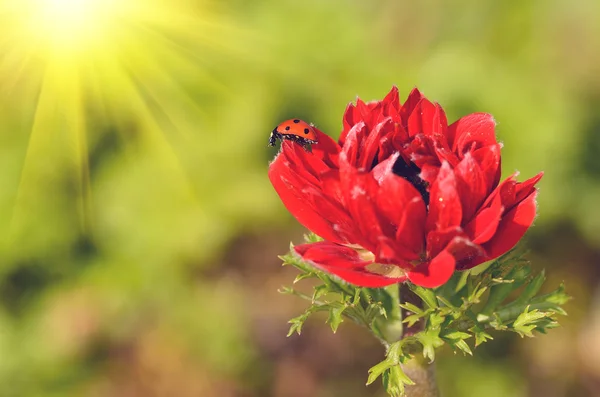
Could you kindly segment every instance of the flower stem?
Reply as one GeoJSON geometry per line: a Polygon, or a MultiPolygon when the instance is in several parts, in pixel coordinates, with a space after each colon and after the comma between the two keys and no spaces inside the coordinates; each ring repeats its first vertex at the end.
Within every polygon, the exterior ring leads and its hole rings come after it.
{"type": "Polygon", "coordinates": [[[439,390],[436,382],[434,365],[429,363],[421,356],[414,356],[411,360],[401,365],[403,372],[416,384],[405,387],[406,397],[439,397],[439,390]]]}
{"type": "Polygon", "coordinates": [[[399,304],[400,296],[399,284],[395,284],[384,288],[391,299],[390,305],[387,308],[387,314],[386,318],[382,318],[377,325],[383,338],[387,342],[387,346],[401,339],[403,334],[403,330],[402,315],[399,304]]]}
{"type": "MultiPolygon", "coordinates": [[[[400,364],[403,371],[415,384],[410,386],[406,386],[405,392],[407,397],[439,397],[439,391],[436,380],[435,373],[435,368],[433,364],[428,362],[420,353],[415,353],[408,362],[400,364]]],[[[400,302],[409,302],[419,307],[423,307],[423,301],[405,285],[400,286],[400,302]]],[[[410,337],[423,329],[424,325],[421,320],[411,327],[405,327],[402,338],[410,337]]]]}

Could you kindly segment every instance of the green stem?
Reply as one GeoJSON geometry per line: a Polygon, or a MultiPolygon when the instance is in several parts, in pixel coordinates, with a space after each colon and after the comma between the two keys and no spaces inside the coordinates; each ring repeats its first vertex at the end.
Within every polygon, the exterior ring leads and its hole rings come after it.
{"type": "Polygon", "coordinates": [[[388,346],[393,343],[401,339],[403,334],[403,328],[401,308],[399,307],[400,297],[399,284],[395,284],[384,288],[391,298],[390,306],[386,308],[387,314],[387,318],[380,318],[378,321],[377,326],[386,342],[388,346]]]}
{"type": "MultiPolygon", "coordinates": [[[[412,355],[412,357],[408,362],[400,364],[403,371],[415,384],[405,388],[406,397],[440,397],[435,375],[435,368],[433,364],[426,361],[420,351],[412,355]]],[[[400,291],[400,300],[403,302],[409,302],[421,307],[423,306],[423,300],[416,296],[414,292],[410,290],[408,286],[404,285],[400,291]]],[[[421,320],[412,327],[406,327],[401,338],[409,338],[416,333],[423,329],[423,324],[421,320]]]]}
{"type": "Polygon", "coordinates": [[[439,397],[439,392],[436,381],[434,365],[429,363],[420,355],[416,355],[406,363],[400,365],[404,373],[416,384],[405,387],[406,397],[439,397]]]}

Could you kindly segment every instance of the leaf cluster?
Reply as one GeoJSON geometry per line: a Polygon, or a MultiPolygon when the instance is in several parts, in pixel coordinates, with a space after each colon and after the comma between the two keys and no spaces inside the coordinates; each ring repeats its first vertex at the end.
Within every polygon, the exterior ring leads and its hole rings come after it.
{"type": "Polygon", "coordinates": [[[305,279],[316,279],[312,295],[304,294],[292,287],[283,287],[280,292],[298,296],[310,302],[304,313],[290,320],[291,325],[288,337],[294,333],[300,334],[304,323],[313,313],[321,311],[328,312],[327,322],[334,333],[345,319],[349,319],[369,329],[373,335],[381,341],[386,350],[385,360],[369,369],[368,385],[381,377],[386,391],[392,396],[402,396],[406,385],[414,384],[402,370],[402,364],[419,355],[430,362],[434,362],[436,350],[445,345],[464,354],[472,355],[472,348],[492,339],[492,332],[514,332],[523,337],[533,337],[535,332],[543,333],[558,326],[557,315],[567,315],[562,307],[570,298],[565,292],[563,284],[550,293],[540,294],[545,278],[544,270],[534,275],[528,261],[524,260],[523,253],[511,252],[496,260],[465,272],[457,272],[449,282],[437,289],[428,289],[409,283],[402,284],[401,289],[407,289],[418,298],[409,302],[399,298],[397,287],[374,289],[356,287],[318,270],[295,255],[292,249],[290,254],[281,257],[285,265],[292,265],[300,271],[293,284],[305,279]],[[402,331],[393,338],[388,330],[395,328],[402,331]]]}

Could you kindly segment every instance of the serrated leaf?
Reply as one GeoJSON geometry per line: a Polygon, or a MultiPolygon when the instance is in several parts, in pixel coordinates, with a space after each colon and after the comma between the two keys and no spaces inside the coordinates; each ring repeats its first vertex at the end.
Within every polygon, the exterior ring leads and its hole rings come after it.
{"type": "Polygon", "coordinates": [[[428,308],[437,308],[438,306],[436,296],[434,290],[426,288],[411,283],[407,283],[412,292],[419,296],[428,308]]]}
{"type": "Polygon", "coordinates": [[[461,273],[461,276],[454,290],[455,293],[459,293],[466,285],[467,284],[467,280],[471,273],[471,270],[468,270],[461,273]]]}
{"type": "Polygon", "coordinates": [[[473,354],[470,348],[467,343],[463,340],[460,340],[452,344],[452,346],[456,347],[462,351],[463,351],[464,354],[468,354],[472,356],[473,354]]]}
{"type": "Polygon", "coordinates": [[[527,284],[522,292],[515,302],[517,304],[522,304],[526,303],[534,297],[535,297],[541,288],[546,279],[545,274],[545,270],[543,270],[536,276],[527,284]]]}
{"type": "Polygon", "coordinates": [[[365,315],[368,321],[371,322],[375,320],[376,318],[380,317],[387,318],[387,313],[384,307],[381,305],[377,303],[373,303],[369,305],[365,311],[365,315]]]}
{"type": "Polygon", "coordinates": [[[278,289],[278,291],[279,293],[284,294],[293,294],[294,292],[293,288],[287,287],[288,286],[283,286],[278,289]]]}
{"type": "Polygon", "coordinates": [[[323,241],[323,239],[314,233],[311,232],[304,235],[304,239],[306,243],[313,243],[321,241],[323,241]]]}
{"type": "Polygon", "coordinates": [[[307,314],[303,314],[299,316],[292,319],[287,322],[291,324],[292,324],[288,332],[287,337],[291,336],[295,331],[298,335],[301,335],[301,331],[302,327],[308,316],[307,314]]]}
{"type": "Polygon", "coordinates": [[[405,302],[407,303],[400,303],[399,306],[404,309],[413,313],[418,314],[422,314],[424,311],[422,309],[415,305],[409,302],[405,302]]]}
{"type": "Polygon", "coordinates": [[[553,303],[557,305],[562,305],[568,302],[572,298],[565,293],[565,287],[562,283],[556,290],[548,294],[544,295],[540,297],[546,302],[553,303]]]}
{"type": "Polygon", "coordinates": [[[427,320],[428,321],[428,325],[427,326],[431,328],[436,328],[440,326],[445,320],[445,317],[438,312],[434,312],[429,315],[429,316],[427,320]]]}
{"type": "Polygon", "coordinates": [[[451,340],[461,340],[470,338],[472,336],[468,333],[459,331],[454,331],[443,335],[443,339],[444,338],[451,340]]]}
{"type": "Polygon", "coordinates": [[[547,316],[547,312],[542,312],[536,309],[528,311],[529,307],[527,307],[524,312],[519,315],[512,325],[512,328],[521,336],[533,337],[532,331],[538,326],[537,322],[547,316]]]}
{"type": "Polygon", "coordinates": [[[472,332],[475,337],[475,347],[477,347],[488,340],[493,340],[493,337],[487,333],[480,327],[476,325],[471,328],[468,330],[472,332]]]}
{"type": "Polygon", "coordinates": [[[383,373],[382,378],[383,385],[385,389],[389,396],[396,397],[400,397],[404,396],[405,392],[405,385],[412,385],[416,384],[402,371],[402,369],[399,364],[390,368],[383,373]]]}
{"type": "Polygon", "coordinates": [[[312,296],[313,301],[317,301],[320,297],[325,295],[331,292],[328,286],[326,285],[319,285],[314,287],[313,298],[312,296]]]}
{"type": "Polygon", "coordinates": [[[392,367],[399,364],[391,361],[391,360],[386,359],[381,362],[377,364],[369,369],[369,374],[366,385],[370,385],[378,378],[387,370],[392,367]]]}
{"type": "Polygon", "coordinates": [[[415,336],[423,348],[422,352],[424,357],[429,360],[430,363],[434,361],[435,357],[435,349],[442,346],[444,342],[439,336],[440,329],[427,329],[420,332],[415,335],[415,336]]]}
{"type": "Polygon", "coordinates": [[[293,281],[293,284],[295,284],[304,279],[312,278],[316,278],[316,276],[314,273],[310,272],[306,272],[298,275],[296,277],[293,281]]]}
{"type": "Polygon", "coordinates": [[[454,305],[449,301],[445,298],[441,296],[437,296],[437,299],[447,307],[451,309],[453,311],[460,311],[460,308],[459,308],[454,305]]]}
{"type": "Polygon", "coordinates": [[[424,317],[425,313],[420,313],[422,314],[416,314],[408,316],[403,320],[403,323],[405,323],[409,326],[407,327],[411,327],[415,324],[423,317],[424,317]]]}
{"type": "Polygon", "coordinates": [[[357,288],[355,291],[355,293],[351,303],[353,305],[357,305],[360,303],[362,291],[362,288],[357,288]]]}
{"type": "Polygon", "coordinates": [[[404,340],[400,340],[400,341],[392,343],[389,347],[386,353],[386,355],[387,359],[393,363],[400,363],[400,360],[403,353],[402,350],[403,345],[405,341],[404,340]]]}
{"type": "Polygon", "coordinates": [[[346,308],[345,306],[342,306],[338,307],[330,307],[329,312],[329,316],[327,320],[334,334],[335,333],[336,333],[339,326],[343,321],[342,315],[344,311],[346,308]]]}

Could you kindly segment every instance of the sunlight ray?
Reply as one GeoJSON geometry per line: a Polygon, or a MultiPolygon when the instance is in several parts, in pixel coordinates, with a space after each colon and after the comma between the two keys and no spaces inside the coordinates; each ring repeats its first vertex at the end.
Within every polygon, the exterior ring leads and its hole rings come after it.
{"type": "Polygon", "coordinates": [[[33,120],[18,185],[10,229],[18,230],[33,216],[31,212],[41,200],[53,200],[44,195],[45,189],[63,173],[72,174],[66,179],[75,181],[73,201],[81,232],[86,233],[93,228],[92,183],[90,176],[88,153],[89,125],[90,105],[105,125],[113,125],[122,133],[128,122],[138,126],[143,142],[191,200],[197,201],[197,194],[178,156],[175,138],[180,135],[184,141],[199,140],[199,122],[208,113],[184,86],[189,85],[220,94],[228,94],[230,90],[210,71],[208,54],[242,53],[223,38],[236,33],[232,25],[219,15],[214,3],[203,2],[193,3],[183,0],[103,0],[0,0],[0,93],[7,101],[14,92],[33,110],[33,120]]]}

